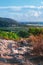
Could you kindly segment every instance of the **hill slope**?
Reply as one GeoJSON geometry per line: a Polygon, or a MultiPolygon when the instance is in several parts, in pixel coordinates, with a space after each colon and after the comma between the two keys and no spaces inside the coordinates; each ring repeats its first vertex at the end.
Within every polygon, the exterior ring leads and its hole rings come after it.
{"type": "Polygon", "coordinates": [[[8,18],[1,18],[0,16],[0,27],[7,27],[14,26],[18,25],[18,22],[12,19],[8,18]]]}

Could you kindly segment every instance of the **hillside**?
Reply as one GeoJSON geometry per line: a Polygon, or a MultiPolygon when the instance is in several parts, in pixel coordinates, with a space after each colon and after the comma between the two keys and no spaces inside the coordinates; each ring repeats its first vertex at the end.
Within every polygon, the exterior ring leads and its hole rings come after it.
{"type": "Polygon", "coordinates": [[[18,22],[15,20],[8,18],[1,18],[0,16],[0,27],[10,27],[18,25],[18,22]]]}

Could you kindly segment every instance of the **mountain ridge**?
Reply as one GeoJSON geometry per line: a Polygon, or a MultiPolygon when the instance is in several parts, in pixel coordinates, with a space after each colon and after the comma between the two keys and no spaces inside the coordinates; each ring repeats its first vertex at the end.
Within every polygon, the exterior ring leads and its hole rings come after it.
{"type": "Polygon", "coordinates": [[[8,18],[4,18],[0,17],[0,27],[10,27],[8,26],[18,25],[18,22],[15,20],[8,18]]]}

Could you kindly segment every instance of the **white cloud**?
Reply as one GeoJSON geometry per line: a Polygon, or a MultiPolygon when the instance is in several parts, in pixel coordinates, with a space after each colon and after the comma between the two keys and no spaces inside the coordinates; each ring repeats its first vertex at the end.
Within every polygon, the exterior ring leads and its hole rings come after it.
{"type": "Polygon", "coordinates": [[[14,11],[22,11],[22,9],[26,8],[25,9],[29,8],[27,9],[31,8],[29,9],[33,8],[33,9],[38,7],[34,6],[30,6],[26,5],[24,6],[3,6],[1,7],[0,5],[0,10],[5,9],[11,10],[14,11]]]}
{"type": "Polygon", "coordinates": [[[1,7],[0,5],[0,9],[14,9],[12,10],[16,9],[14,10],[20,10],[24,8],[34,8],[32,9],[38,8],[36,9],[41,8],[39,9],[43,8],[43,6],[39,6],[29,5],[31,6],[27,5],[23,5],[25,6],[3,6],[1,7]]]}
{"type": "Polygon", "coordinates": [[[25,6],[9,6],[3,7],[5,6],[1,7],[0,5],[0,16],[2,16],[11,18],[15,19],[19,21],[26,20],[24,21],[30,20],[35,20],[33,19],[34,17],[36,21],[37,18],[43,15],[41,15],[43,12],[42,13],[40,9],[43,9],[43,6],[37,6],[29,5],[31,6],[27,5],[23,5],[25,6]],[[3,10],[2,11],[2,9],[3,9],[3,10]],[[26,10],[25,11],[25,9],[26,9],[26,10]],[[39,9],[39,10],[38,11],[38,9],[39,9]]]}
{"type": "Polygon", "coordinates": [[[26,16],[33,17],[33,16],[38,17],[43,13],[41,11],[33,10],[29,10],[28,12],[27,10],[26,16]]]}
{"type": "Polygon", "coordinates": [[[36,17],[40,16],[39,15],[39,13],[35,12],[34,15],[36,17]]]}
{"type": "Polygon", "coordinates": [[[38,17],[42,14],[40,11],[33,11],[33,16],[38,17]]]}
{"type": "Polygon", "coordinates": [[[6,7],[2,6],[4,7],[0,7],[0,9],[9,9],[17,11],[20,11],[21,9],[21,7],[19,6],[4,6],[6,7]]]}
{"type": "MultiPolygon", "coordinates": [[[[37,10],[27,10],[26,12],[23,13],[23,12],[11,12],[9,11],[9,12],[7,12],[6,13],[4,12],[5,17],[8,17],[17,20],[17,21],[23,21],[23,20],[27,21],[28,20],[29,21],[29,20],[32,20],[32,18],[36,17],[35,18],[37,18],[41,16],[42,13],[41,11],[37,11],[37,10]]],[[[33,20],[34,20],[34,19],[33,20]]],[[[36,19],[35,19],[36,20],[36,19]]]]}
{"type": "Polygon", "coordinates": [[[30,5],[31,6],[26,5],[21,8],[38,8],[36,6],[30,5]]]}
{"type": "Polygon", "coordinates": [[[43,6],[39,6],[38,9],[43,9],[43,6]]]}

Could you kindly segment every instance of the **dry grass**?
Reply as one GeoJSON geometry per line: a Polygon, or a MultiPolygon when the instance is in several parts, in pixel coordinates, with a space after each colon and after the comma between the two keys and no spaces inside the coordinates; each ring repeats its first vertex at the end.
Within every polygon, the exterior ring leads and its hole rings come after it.
{"type": "Polygon", "coordinates": [[[30,38],[33,44],[32,43],[33,47],[33,52],[37,54],[38,55],[43,55],[43,35],[41,33],[40,35],[36,36],[38,35],[34,36],[35,35],[30,36],[30,38]]]}

